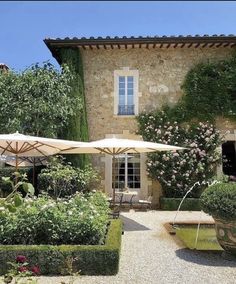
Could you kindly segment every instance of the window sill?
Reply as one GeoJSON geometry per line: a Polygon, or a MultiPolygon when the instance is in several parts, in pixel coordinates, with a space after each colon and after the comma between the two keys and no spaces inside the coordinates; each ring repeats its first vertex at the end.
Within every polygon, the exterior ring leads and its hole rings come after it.
{"type": "Polygon", "coordinates": [[[137,116],[136,114],[132,115],[120,115],[116,114],[118,115],[113,115],[114,118],[119,118],[117,117],[122,118],[133,118],[137,116]]]}

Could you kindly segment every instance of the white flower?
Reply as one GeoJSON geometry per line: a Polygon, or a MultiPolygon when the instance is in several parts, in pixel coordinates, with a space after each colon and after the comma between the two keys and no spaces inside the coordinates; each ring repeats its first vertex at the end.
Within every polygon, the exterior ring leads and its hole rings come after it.
{"type": "Polygon", "coordinates": [[[72,215],[74,213],[72,211],[68,211],[68,215],[72,215]]]}

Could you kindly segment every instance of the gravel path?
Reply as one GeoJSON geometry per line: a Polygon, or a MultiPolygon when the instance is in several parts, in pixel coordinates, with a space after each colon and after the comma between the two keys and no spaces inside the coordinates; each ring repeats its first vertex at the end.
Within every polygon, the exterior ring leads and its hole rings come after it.
{"type": "MultiPolygon", "coordinates": [[[[103,283],[114,284],[124,284],[129,283],[146,284],[186,284],[219,284],[236,284],[236,262],[228,261],[221,258],[220,253],[207,253],[188,250],[177,245],[172,236],[168,234],[163,226],[163,223],[172,222],[176,212],[159,211],[139,212],[132,211],[121,214],[124,221],[124,228],[125,232],[122,238],[122,246],[119,273],[115,276],[81,276],[77,278],[74,283],[105,284],[103,283]]],[[[68,277],[40,277],[38,283],[41,284],[55,284],[63,282],[68,283],[68,277]]],[[[191,220],[198,220],[201,212],[180,212],[176,221],[191,220]]],[[[204,214],[202,220],[210,221],[212,218],[204,214]]]]}

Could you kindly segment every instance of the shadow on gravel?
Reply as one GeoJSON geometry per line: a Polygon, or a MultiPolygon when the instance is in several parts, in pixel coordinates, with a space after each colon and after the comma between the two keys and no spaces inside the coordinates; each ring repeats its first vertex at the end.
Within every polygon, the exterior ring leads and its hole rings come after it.
{"type": "Polygon", "coordinates": [[[196,263],[197,264],[207,266],[226,267],[236,267],[236,261],[230,261],[225,259],[221,256],[222,252],[220,251],[216,252],[210,251],[200,251],[185,249],[180,249],[176,251],[176,256],[188,262],[196,263]]]}
{"type": "Polygon", "coordinates": [[[143,231],[150,230],[149,228],[144,226],[133,220],[123,216],[120,216],[120,217],[123,222],[123,230],[126,231],[143,231]]]}

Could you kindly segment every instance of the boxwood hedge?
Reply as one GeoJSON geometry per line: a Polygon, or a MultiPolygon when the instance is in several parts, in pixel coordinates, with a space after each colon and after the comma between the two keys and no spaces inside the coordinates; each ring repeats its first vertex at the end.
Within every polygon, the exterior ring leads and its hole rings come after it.
{"type": "Polygon", "coordinates": [[[104,245],[61,245],[57,246],[47,245],[0,245],[0,274],[2,275],[6,273],[9,268],[7,262],[14,262],[18,254],[26,256],[30,263],[40,266],[41,275],[64,275],[69,274],[67,267],[67,263],[68,259],[74,260],[73,265],[73,272],[80,272],[80,274],[89,275],[113,275],[117,273],[119,268],[119,259],[121,243],[122,225],[121,220],[117,219],[118,220],[111,220],[108,230],[106,240],[104,245]]]}

